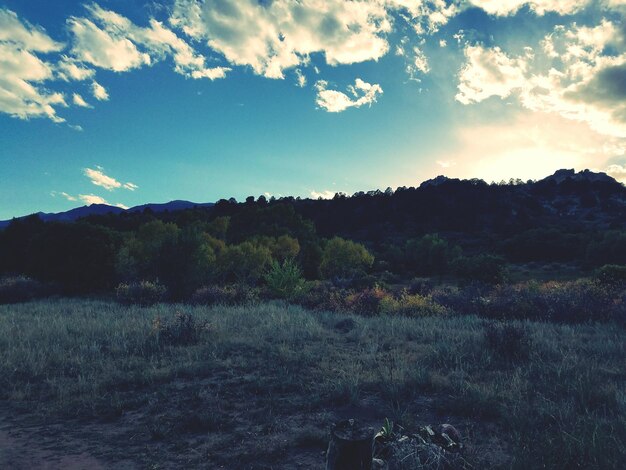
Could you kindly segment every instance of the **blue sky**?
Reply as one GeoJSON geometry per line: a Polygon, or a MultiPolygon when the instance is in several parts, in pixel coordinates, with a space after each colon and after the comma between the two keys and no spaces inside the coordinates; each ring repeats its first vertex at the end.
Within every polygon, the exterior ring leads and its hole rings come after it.
{"type": "Polygon", "coordinates": [[[52,213],[95,202],[124,206],[181,199],[205,202],[233,196],[239,199],[262,194],[314,197],[387,187],[412,186],[437,175],[491,180],[540,178],[562,167],[606,171],[620,181],[626,181],[626,0],[360,0],[215,0],[99,1],[0,0],[0,220],[41,210],[52,213]]]}

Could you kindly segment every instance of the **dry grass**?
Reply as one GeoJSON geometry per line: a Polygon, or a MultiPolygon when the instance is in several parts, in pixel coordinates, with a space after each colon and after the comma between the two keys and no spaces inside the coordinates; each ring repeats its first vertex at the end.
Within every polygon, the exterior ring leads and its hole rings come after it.
{"type": "Polygon", "coordinates": [[[252,307],[209,307],[161,304],[143,308],[96,301],[59,300],[0,306],[0,395],[11,416],[32,421],[61,420],[70,427],[78,423],[95,427],[105,418],[125,430],[98,438],[99,445],[114,447],[116,452],[103,454],[111,461],[133,454],[140,469],[151,465],[199,467],[210,464],[227,468],[315,468],[321,466],[326,428],[339,417],[355,417],[380,425],[385,415],[407,427],[447,421],[462,429],[469,449],[468,459],[477,467],[532,468],[620,468],[626,458],[624,330],[612,324],[564,325],[512,321],[528,335],[525,354],[501,355],[484,334],[490,322],[474,317],[360,317],[310,311],[276,302],[252,307]],[[174,321],[176,313],[190,315],[202,329],[193,333],[193,343],[159,342],[153,320],[174,321]]]}

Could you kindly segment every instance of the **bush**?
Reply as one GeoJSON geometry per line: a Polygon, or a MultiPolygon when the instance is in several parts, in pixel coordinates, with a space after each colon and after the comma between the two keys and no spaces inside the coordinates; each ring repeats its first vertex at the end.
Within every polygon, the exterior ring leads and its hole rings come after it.
{"type": "Polygon", "coordinates": [[[12,277],[5,277],[0,279],[0,304],[5,303],[13,303],[26,301],[47,295],[47,290],[42,283],[33,279],[23,276],[16,276],[12,277]]]}
{"type": "Polygon", "coordinates": [[[597,282],[585,279],[576,281],[562,282],[553,281],[540,284],[536,282],[529,282],[505,286],[498,286],[478,299],[478,314],[494,318],[500,318],[529,319],[541,321],[552,321],[572,323],[579,323],[598,320],[603,321],[612,320],[623,321],[623,306],[613,290],[597,282]]]}
{"type": "Polygon", "coordinates": [[[272,296],[284,299],[292,299],[303,294],[306,289],[306,282],[303,277],[301,270],[295,261],[288,259],[281,263],[277,261],[272,262],[269,272],[266,274],[265,279],[269,291],[272,296]]]}
{"type": "Polygon", "coordinates": [[[508,360],[515,360],[528,359],[532,344],[531,337],[525,328],[513,324],[495,322],[497,323],[491,323],[484,329],[484,338],[487,349],[492,352],[496,358],[502,358],[508,360]]]}
{"type": "Polygon", "coordinates": [[[434,301],[430,296],[424,296],[417,294],[409,294],[408,291],[403,291],[399,298],[389,297],[382,299],[380,307],[381,312],[394,315],[413,316],[411,317],[422,316],[440,316],[449,314],[450,310],[434,301]]]}
{"type": "Polygon", "coordinates": [[[358,314],[369,315],[375,315],[381,312],[381,303],[384,299],[392,297],[390,293],[375,285],[373,288],[369,288],[357,293],[348,296],[346,300],[347,307],[358,314]]]}
{"type": "Polygon", "coordinates": [[[294,299],[296,303],[309,309],[336,312],[343,312],[348,310],[347,299],[350,295],[348,291],[342,288],[338,288],[329,281],[314,281],[309,283],[305,293],[294,299]]]}
{"type": "Polygon", "coordinates": [[[202,322],[196,321],[191,314],[177,312],[171,321],[164,320],[158,315],[153,321],[152,331],[159,346],[168,345],[174,346],[195,344],[204,332],[210,330],[210,326],[207,321],[202,322]]]}
{"type": "Polygon", "coordinates": [[[596,271],[596,277],[600,283],[605,285],[618,287],[626,284],[626,265],[604,265],[596,271]]]}
{"type": "Polygon", "coordinates": [[[129,305],[132,304],[137,304],[143,306],[148,306],[153,305],[164,300],[167,292],[166,288],[157,282],[144,281],[127,284],[125,283],[119,284],[115,291],[117,300],[121,303],[129,305]]]}
{"type": "Polygon", "coordinates": [[[236,284],[223,286],[213,285],[205,286],[195,291],[191,298],[192,303],[204,305],[244,305],[258,302],[259,296],[259,290],[243,284],[236,284]]]}
{"type": "Polygon", "coordinates": [[[502,282],[506,279],[506,265],[504,259],[494,255],[484,254],[468,257],[459,257],[454,263],[454,269],[457,275],[466,280],[495,284],[502,282]]]}

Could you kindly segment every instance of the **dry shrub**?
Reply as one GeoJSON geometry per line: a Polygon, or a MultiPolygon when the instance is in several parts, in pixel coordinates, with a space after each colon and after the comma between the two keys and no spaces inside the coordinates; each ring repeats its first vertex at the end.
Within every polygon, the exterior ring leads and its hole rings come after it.
{"type": "Polygon", "coordinates": [[[45,296],[48,294],[48,289],[40,282],[25,276],[12,276],[8,277],[0,278],[0,304],[22,302],[45,296]]]}
{"type": "Polygon", "coordinates": [[[145,281],[138,282],[127,284],[125,283],[119,284],[115,291],[117,300],[121,303],[128,305],[135,304],[143,306],[148,306],[153,305],[164,300],[166,296],[167,291],[165,287],[157,282],[145,281]]]}
{"type": "Polygon", "coordinates": [[[450,310],[434,301],[431,296],[424,296],[417,294],[410,295],[407,291],[403,291],[398,298],[389,296],[382,299],[380,308],[381,312],[394,315],[413,316],[440,316],[449,314],[450,310]]]}
{"type": "Polygon", "coordinates": [[[390,293],[375,285],[373,288],[369,288],[357,293],[348,296],[346,300],[348,308],[358,314],[367,315],[375,315],[381,313],[381,305],[385,299],[392,298],[390,293]]]}
{"type": "Polygon", "coordinates": [[[205,321],[197,321],[192,315],[187,313],[177,312],[172,320],[167,320],[158,315],[153,321],[152,332],[156,339],[158,345],[170,345],[175,346],[195,344],[200,339],[201,335],[211,329],[211,325],[205,321]]]}
{"type": "Polygon", "coordinates": [[[191,298],[191,302],[195,304],[206,305],[244,305],[256,303],[259,299],[259,290],[244,284],[234,284],[225,286],[211,285],[202,287],[195,291],[191,298]]]}

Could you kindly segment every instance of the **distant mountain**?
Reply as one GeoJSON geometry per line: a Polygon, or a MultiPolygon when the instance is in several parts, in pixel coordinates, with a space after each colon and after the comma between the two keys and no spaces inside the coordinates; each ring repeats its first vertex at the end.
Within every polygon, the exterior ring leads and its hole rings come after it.
{"type": "MultiPolygon", "coordinates": [[[[48,213],[40,212],[30,215],[37,215],[42,220],[46,222],[54,221],[63,222],[70,222],[75,221],[81,218],[93,215],[120,214],[126,212],[142,212],[146,209],[156,213],[168,211],[175,211],[198,207],[211,207],[214,203],[197,203],[181,200],[177,200],[164,203],[151,203],[132,207],[128,209],[124,209],[116,206],[112,206],[104,204],[93,204],[72,209],[64,212],[56,213],[48,213]]],[[[4,228],[10,224],[11,220],[0,221],[0,229],[4,228]]],[[[18,217],[20,219],[28,216],[18,217]]]]}
{"type": "Polygon", "coordinates": [[[129,212],[141,212],[147,209],[151,210],[158,213],[158,212],[182,210],[197,207],[210,207],[214,205],[214,203],[194,203],[189,201],[181,200],[176,200],[166,203],[150,203],[133,207],[127,210],[129,212]]]}
{"type": "Polygon", "coordinates": [[[596,172],[586,169],[577,173],[576,173],[574,169],[562,169],[557,171],[552,175],[545,178],[540,181],[553,181],[559,184],[564,182],[568,179],[578,182],[586,181],[593,182],[601,181],[602,182],[616,182],[616,180],[605,173],[601,172],[596,172]]]}

